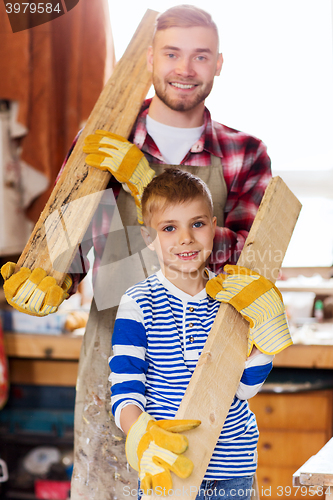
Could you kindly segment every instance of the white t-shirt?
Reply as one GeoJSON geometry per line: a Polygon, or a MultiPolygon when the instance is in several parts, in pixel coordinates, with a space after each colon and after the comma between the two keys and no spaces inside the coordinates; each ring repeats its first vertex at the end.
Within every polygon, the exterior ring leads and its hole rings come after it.
{"type": "Polygon", "coordinates": [[[201,136],[204,129],[204,125],[193,128],[186,128],[174,127],[160,123],[153,119],[147,114],[146,123],[146,127],[149,134],[154,140],[167,164],[179,165],[193,145],[198,141],[201,136]]]}

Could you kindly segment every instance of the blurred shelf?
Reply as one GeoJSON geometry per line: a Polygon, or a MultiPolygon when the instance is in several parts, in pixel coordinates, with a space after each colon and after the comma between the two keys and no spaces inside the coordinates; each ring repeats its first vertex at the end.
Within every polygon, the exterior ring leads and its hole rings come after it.
{"type": "Polygon", "coordinates": [[[333,369],[333,345],[314,345],[294,344],[276,355],[274,361],[274,367],[307,368],[314,368],[333,369]]]}
{"type": "Polygon", "coordinates": [[[9,366],[10,382],[17,384],[49,385],[54,386],[76,386],[78,363],[82,341],[82,336],[68,335],[57,335],[25,334],[4,332],[6,353],[9,359],[9,366]]]}
{"type": "Polygon", "coordinates": [[[276,284],[277,288],[282,292],[313,292],[317,295],[333,295],[333,280],[330,280],[326,283],[322,283],[318,285],[313,286],[309,285],[307,286],[301,285],[303,286],[293,284],[289,284],[285,281],[277,281],[276,284]]]}
{"type": "MultiPolygon", "coordinates": [[[[10,333],[6,332],[4,336],[6,352],[9,359],[10,381],[14,383],[62,386],[76,386],[78,363],[82,341],[82,336],[68,335],[50,335],[10,333]]],[[[304,368],[314,368],[333,369],[333,345],[299,344],[294,344],[275,356],[274,366],[279,367],[304,368]]]]}
{"type": "Polygon", "coordinates": [[[33,358],[70,360],[78,360],[79,358],[82,341],[82,336],[71,335],[67,334],[60,335],[38,334],[33,334],[5,332],[4,335],[6,352],[8,357],[33,358]]]}

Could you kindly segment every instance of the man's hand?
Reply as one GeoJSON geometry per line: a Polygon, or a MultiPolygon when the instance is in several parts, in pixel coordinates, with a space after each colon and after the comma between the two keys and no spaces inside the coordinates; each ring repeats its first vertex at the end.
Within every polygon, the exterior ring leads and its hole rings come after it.
{"type": "Polygon", "coordinates": [[[69,274],[67,274],[62,287],[58,286],[55,278],[48,276],[46,272],[41,268],[37,268],[32,271],[28,268],[22,267],[18,272],[14,274],[16,263],[9,262],[2,266],[1,271],[2,276],[5,281],[3,286],[7,302],[16,309],[27,314],[37,316],[44,316],[56,312],[59,306],[68,295],[68,291],[72,284],[72,280],[69,274]]]}
{"type": "Polygon", "coordinates": [[[255,272],[243,267],[237,266],[227,265],[223,268],[228,274],[221,274],[209,281],[206,286],[206,290],[209,295],[219,301],[228,303],[234,307],[250,324],[248,343],[248,356],[254,343],[259,350],[266,354],[276,354],[293,343],[290,335],[282,297],[280,292],[272,282],[255,272]]]}
{"type": "Polygon", "coordinates": [[[188,447],[188,438],[178,433],[196,428],[201,422],[198,420],[163,420],[155,421],[149,414],[144,412],[140,416],[131,427],[128,433],[125,446],[127,459],[129,463],[135,470],[139,471],[140,487],[146,494],[150,494],[154,488],[158,494],[167,495],[172,486],[172,480],[170,471],[172,471],[181,478],[185,478],[189,477],[193,469],[193,464],[191,460],[182,455],[188,447]]]}
{"type": "Polygon", "coordinates": [[[103,130],[97,130],[94,134],[86,137],[83,151],[88,154],[85,161],[88,165],[109,171],[119,182],[126,185],[129,191],[134,198],[137,209],[138,222],[142,224],[141,203],[141,199],[144,188],[154,177],[155,173],[149,166],[148,162],[139,148],[122,137],[103,130]]]}

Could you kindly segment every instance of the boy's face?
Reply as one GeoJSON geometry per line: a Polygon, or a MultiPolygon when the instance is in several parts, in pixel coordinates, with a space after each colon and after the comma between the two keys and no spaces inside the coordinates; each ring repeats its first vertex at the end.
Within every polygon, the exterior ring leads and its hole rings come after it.
{"type": "Polygon", "coordinates": [[[199,197],[186,203],[179,203],[172,205],[167,205],[164,210],[156,210],[153,215],[150,224],[149,237],[147,231],[144,237],[146,242],[151,249],[156,251],[164,275],[171,281],[178,280],[182,275],[185,279],[191,275],[195,278],[199,275],[202,279],[202,274],[213,247],[213,241],[215,233],[216,223],[216,217],[212,217],[209,207],[206,201],[203,197],[199,197]]]}

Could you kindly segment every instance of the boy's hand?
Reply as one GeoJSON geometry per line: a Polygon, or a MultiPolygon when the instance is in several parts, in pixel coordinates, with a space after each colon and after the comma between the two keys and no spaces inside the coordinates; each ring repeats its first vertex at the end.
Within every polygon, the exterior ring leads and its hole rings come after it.
{"type": "Polygon", "coordinates": [[[14,274],[16,263],[8,262],[1,267],[1,275],[5,281],[3,287],[6,299],[9,304],[16,309],[27,314],[37,316],[44,316],[56,312],[59,306],[68,295],[68,291],[72,284],[72,280],[69,274],[66,275],[63,285],[61,287],[57,285],[55,278],[48,276],[46,272],[41,268],[37,268],[32,271],[28,268],[22,267],[18,272],[14,274]]]}
{"type": "Polygon", "coordinates": [[[139,471],[140,487],[147,494],[151,493],[151,490],[157,488],[159,494],[167,495],[172,486],[172,480],[170,471],[172,471],[181,478],[185,478],[189,477],[193,469],[193,464],[191,460],[182,455],[188,447],[188,438],[178,433],[196,428],[201,422],[198,420],[164,420],[156,421],[147,413],[143,412],[130,429],[127,436],[125,449],[127,458],[129,463],[135,470],[139,471]]]}
{"type": "Polygon", "coordinates": [[[88,154],[86,161],[87,164],[104,170],[108,170],[117,180],[127,186],[136,203],[137,209],[138,222],[142,224],[141,203],[141,199],[144,187],[154,178],[155,173],[149,166],[148,162],[139,148],[122,137],[103,130],[97,130],[94,134],[86,137],[83,151],[88,154]]]}
{"type": "Polygon", "coordinates": [[[254,343],[264,354],[275,354],[292,344],[292,340],[289,331],[282,297],[280,292],[272,282],[255,272],[243,267],[237,266],[227,265],[223,268],[229,275],[221,274],[209,281],[206,286],[206,290],[209,295],[219,301],[231,304],[250,324],[248,343],[248,356],[254,343]]]}

